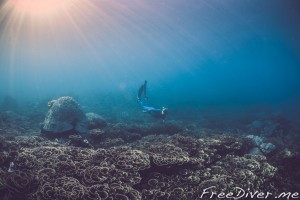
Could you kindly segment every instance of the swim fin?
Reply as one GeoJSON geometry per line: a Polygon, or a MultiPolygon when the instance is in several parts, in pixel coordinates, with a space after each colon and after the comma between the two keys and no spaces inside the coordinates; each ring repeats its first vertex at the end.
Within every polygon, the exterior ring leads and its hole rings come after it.
{"type": "Polygon", "coordinates": [[[144,85],[143,85],[139,88],[137,97],[140,102],[141,98],[141,97],[144,90],[144,85]]]}
{"type": "Polygon", "coordinates": [[[148,99],[147,94],[147,81],[146,79],[143,86],[144,96],[146,100],[148,99]]]}
{"type": "Polygon", "coordinates": [[[137,96],[138,100],[142,100],[141,99],[142,94],[144,94],[144,97],[147,101],[148,98],[146,93],[147,89],[146,91],[147,85],[147,80],[145,80],[144,84],[140,86],[140,87],[138,91],[138,95],[137,96]]]}

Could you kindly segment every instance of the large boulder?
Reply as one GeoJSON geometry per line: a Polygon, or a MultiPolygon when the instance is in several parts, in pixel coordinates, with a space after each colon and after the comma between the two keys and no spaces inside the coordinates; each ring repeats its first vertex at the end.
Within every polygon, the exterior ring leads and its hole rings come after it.
{"type": "Polygon", "coordinates": [[[76,131],[80,133],[85,133],[87,130],[87,120],[85,114],[82,110],[80,106],[72,97],[65,96],[63,97],[58,98],[60,99],[50,101],[48,104],[49,109],[44,122],[42,126],[42,131],[44,132],[57,133],[61,133],[69,131],[76,131]]]}
{"type": "Polygon", "coordinates": [[[106,127],[107,126],[107,122],[99,115],[95,113],[86,113],[86,117],[88,122],[88,129],[93,129],[106,127]]]}

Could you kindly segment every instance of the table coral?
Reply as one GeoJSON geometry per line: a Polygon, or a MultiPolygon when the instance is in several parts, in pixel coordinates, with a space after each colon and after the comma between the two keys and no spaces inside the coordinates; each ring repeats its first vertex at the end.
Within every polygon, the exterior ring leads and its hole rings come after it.
{"type": "MultiPolygon", "coordinates": [[[[214,185],[215,192],[235,192],[235,187],[240,187],[264,191],[268,189],[266,185],[271,185],[272,178],[276,175],[277,169],[268,162],[265,156],[256,156],[243,153],[245,144],[243,139],[224,135],[214,136],[207,136],[200,138],[178,135],[169,136],[165,135],[147,136],[140,140],[126,145],[102,148],[87,148],[68,146],[63,143],[36,139],[18,140],[15,145],[9,146],[10,141],[3,141],[2,148],[13,148],[17,155],[9,157],[9,161],[15,163],[16,170],[8,173],[8,166],[2,166],[0,170],[0,194],[2,198],[26,199],[30,200],[37,199],[43,200],[52,199],[82,199],[86,200],[107,199],[199,199],[203,189],[214,185]],[[34,141],[34,145],[30,147],[23,142],[34,141]]],[[[1,163],[6,163],[7,157],[3,156],[1,163]]]]}

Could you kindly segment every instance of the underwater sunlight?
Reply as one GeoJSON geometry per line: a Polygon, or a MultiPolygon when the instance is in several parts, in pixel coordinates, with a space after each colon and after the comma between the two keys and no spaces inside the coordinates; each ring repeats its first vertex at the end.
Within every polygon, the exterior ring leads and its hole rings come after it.
{"type": "Polygon", "coordinates": [[[76,0],[75,1],[67,0],[42,0],[44,1],[36,0],[9,0],[6,6],[8,7],[5,9],[12,9],[22,14],[31,15],[37,17],[48,15],[48,17],[52,17],[53,15],[58,14],[59,11],[63,10],[68,9],[68,8],[72,2],[76,2],[76,0]]]}
{"type": "Polygon", "coordinates": [[[192,199],[300,199],[300,181],[300,0],[99,0],[0,0],[0,200],[62,200],[66,199],[83,200],[116,199],[155,200],[192,199]]]}

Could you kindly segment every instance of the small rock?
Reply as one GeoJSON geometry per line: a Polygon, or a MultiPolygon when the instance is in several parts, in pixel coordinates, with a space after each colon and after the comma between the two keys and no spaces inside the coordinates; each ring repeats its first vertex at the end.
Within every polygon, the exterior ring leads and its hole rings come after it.
{"type": "Polygon", "coordinates": [[[250,139],[255,145],[259,145],[263,143],[263,139],[261,137],[252,135],[248,135],[246,138],[250,139]]]}
{"type": "Polygon", "coordinates": [[[107,126],[107,122],[99,115],[95,113],[86,113],[86,116],[88,124],[88,129],[92,129],[103,128],[107,126]]]}
{"type": "Polygon", "coordinates": [[[262,143],[260,146],[260,147],[264,154],[269,154],[273,151],[274,151],[276,147],[271,143],[262,143]]]}

